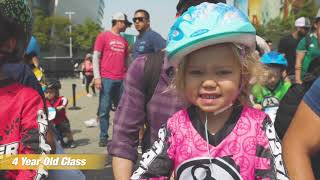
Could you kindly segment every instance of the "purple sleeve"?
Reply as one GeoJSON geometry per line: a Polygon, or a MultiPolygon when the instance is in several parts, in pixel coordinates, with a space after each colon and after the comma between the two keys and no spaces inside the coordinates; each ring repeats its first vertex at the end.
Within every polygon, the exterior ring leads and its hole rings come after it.
{"type": "Polygon", "coordinates": [[[109,147],[108,152],[114,156],[136,161],[137,157],[137,153],[138,139],[139,130],[143,125],[145,121],[146,117],[145,110],[145,96],[142,89],[142,81],[144,72],[145,56],[140,56],[131,64],[127,72],[124,85],[124,91],[118,106],[115,116],[113,130],[113,137],[109,147]]]}

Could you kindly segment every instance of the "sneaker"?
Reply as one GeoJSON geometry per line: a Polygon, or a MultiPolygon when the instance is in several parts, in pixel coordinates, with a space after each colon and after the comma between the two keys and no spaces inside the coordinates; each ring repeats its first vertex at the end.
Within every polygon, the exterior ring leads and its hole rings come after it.
{"type": "Polygon", "coordinates": [[[105,140],[100,140],[99,143],[99,147],[106,147],[107,145],[107,141],[105,140]]]}
{"type": "Polygon", "coordinates": [[[88,92],[87,97],[91,98],[92,96],[93,95],[89,93],[88,92]]]}
{"type": "Polygon", "coordinates": [[[68,142],[68,146],[71,148],[75,148],[76,146],[74,142],[73,141],[69,143],[68,142]]]}
{"type": "Polygon", "coordinates": [[[90,127],[97,127],[98,126],[98,122],[96,118],[92,118],[86,121],[84,121],[84,124],[87,125],[85,126],[89,128],[90,127]]]}
{"type": "Polygon", "coordinates": [[[112,163],[112,156],[111,155],[107,153],[108,154],[105,161],[105,166],[103,167],[107,167],[105,168],[110,167],[111,167],[112,163]]]}
{"type": "Polygon", "coordinates": [[[65,148],[75,148],[76,147],[76,143],[75,145],[74,141],[68,141],[70,142],[64,143],[63,142],[62,147],[65,148]]]}

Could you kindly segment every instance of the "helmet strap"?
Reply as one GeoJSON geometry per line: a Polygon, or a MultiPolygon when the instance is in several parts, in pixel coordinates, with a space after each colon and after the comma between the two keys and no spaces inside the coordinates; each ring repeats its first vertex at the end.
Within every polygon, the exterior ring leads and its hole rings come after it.
{"type": "Polygon", "coordinates": [[[227,110],[234,105],[233,104],[232,102],[231,104],[229,104],[224,107],[220,109],[215,112],[213,112],[214,116],[215,116],[222,113],[227,110]]]}

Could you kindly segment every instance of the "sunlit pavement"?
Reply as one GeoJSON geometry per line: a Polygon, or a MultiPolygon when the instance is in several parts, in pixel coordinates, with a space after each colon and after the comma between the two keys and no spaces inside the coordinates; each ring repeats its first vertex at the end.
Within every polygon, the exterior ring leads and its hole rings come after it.
{"type": "MultiPolygon", "coordinates": [[[[82,84],[82,80],[78,79],[73,79],[69,78],[67,79],[61,79],[62,88],[60,94],[68,98],[69,101],[68,108],[73,106],[72,89],[72,84],[76,84],[76,106],[80,107],[80,110],[67,110],[67,117],[69,118],[75,142],[77,147],[72,149],[65,149],[65,153],[80,154],[91,154],[100,153],[107,154],[106,147],[98,147],[99,137],[99,127],[87,128],[83,122],[90,119],[96,117],[99,96],[94,96],[90,98],[86,96],[85,88],[82,84]]],[[[106,168],[102,170],[97,170],[83,171],[86,176],[86,180],[111,180],[113,179],[111,167],[111,162],[110,157],[107,156],[106,164],[106,168]]],[[[112,131],[112,124],[114,115],[113,111],[110,115],[110,120],[109,137],[111,137],[112,131]]],[[[91,90],[90,88],[90,93],[92,93],[91,90]]]]}

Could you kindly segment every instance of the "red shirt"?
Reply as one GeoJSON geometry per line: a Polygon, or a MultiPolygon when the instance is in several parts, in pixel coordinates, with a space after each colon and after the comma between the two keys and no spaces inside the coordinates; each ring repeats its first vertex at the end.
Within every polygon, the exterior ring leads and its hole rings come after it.
{"type": "Polygon", "coordinates": [[[101,52],[100,63],[99,62],[100,70],[100,76],[103,78],[107,78],[115,80],[120,80],[124,79],[125,74],[126,70],[126,60],[128,53],[128,42],[121,36],[113,33],[109,31],[101,33],[100,33],[96,39],[95,44],[94,51],[96,51],[101,52]]]}
{"type": "MultiPolygon", "coordinates": [[[[38,92],[21,84],[8,81],[0,81],[0,133],[0,154],[41,154],[50,152],[50,147],[45,140],[48,122],[44,110],[44,104],[42,99],[38,92]]],[[[42,176],[43,171],[33,170],[12,170],[8,171],[0,171],[0,179],[9,180],[13,179],[20,180],[29,180],[37,179],[36,176],[42,176]]]]}
{"type": "MultiPolygon", "coordinates": [[[[56,98],[52,101],[51,101],[47,99],[46,101],[47,107],[51,107],[56,108],[60,106],[62,106],[67,107],[65,106],[69,103],[68,102],[67,98],[63,96],[60,96],[56,98]]],[[[62,109],[56,112],[56,117],[51,121],[55,124],[58,124],[67,119],[66,113],[65,109],[62,109]]]]}

